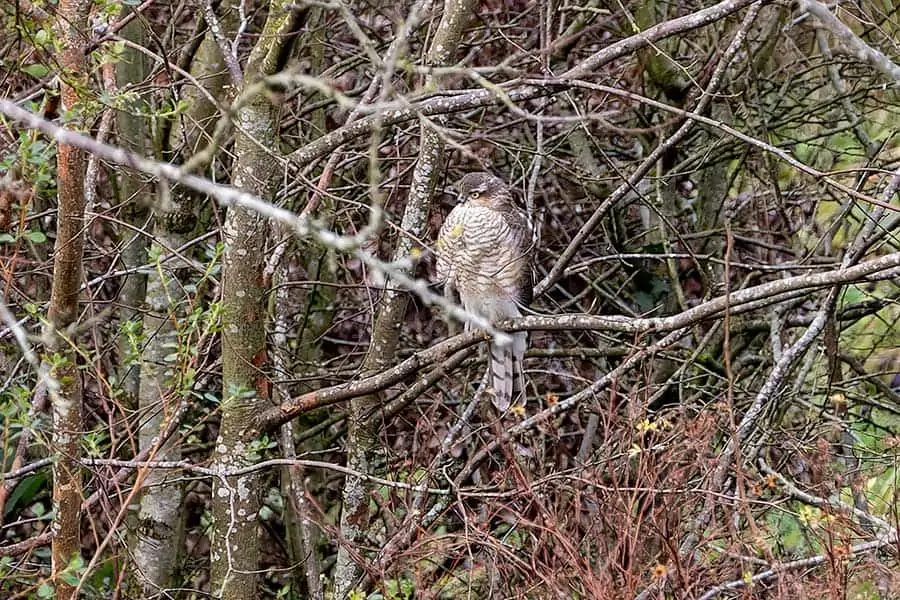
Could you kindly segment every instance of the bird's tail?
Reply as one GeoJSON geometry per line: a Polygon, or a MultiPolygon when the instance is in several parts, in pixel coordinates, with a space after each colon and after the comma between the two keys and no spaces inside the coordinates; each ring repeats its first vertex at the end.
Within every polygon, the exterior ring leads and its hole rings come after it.
{"type": "Polygon", "coordinates": [[[523,362],[528,335],[524,332],[515,332],[513,336],[512,344],[501,345],[491,342],[489,346],[490,352],[490,363],[491,385],[493,389],[493,402],[498,411],[506,411],[514,400],[518,402],[525,392],[525,386],[523,362]]]}

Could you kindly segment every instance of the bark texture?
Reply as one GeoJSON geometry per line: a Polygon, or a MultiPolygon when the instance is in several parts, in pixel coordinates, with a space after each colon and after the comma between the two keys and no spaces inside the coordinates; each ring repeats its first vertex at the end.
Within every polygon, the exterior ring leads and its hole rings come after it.
{"type": "MultiPolygon", "coordinates": [[[[268,396],[263,368],[265,364],[265,308],[262,275],[266,234],[266,221],[255,212],[240,208],[229,208],[224,226],[225,253],[223,267],[223,293],[224,327],[222,335],[223,385],[222,421],[215,452],[215,463],[219,469],[240,468],[252,463],[249,446],[258,437],[257,418],[260,407],[268,396]]],[[[255,597],[257,576],[251,572],[258,563],[259,547],[257,524],[259,476],[251,474],[214,480],[214,529],[212,539],[212,586],[218,596],[224,599],[255,597]]],[[[236,168],[235,185],[266,197],[270,196],[271,160],[249,139],[270,140],[274,132],[271,108],[266,99],[258,99],[239,111],[243,133],[237,135],[235,151],[240,158],[236,168]]]]}
{"type": "MultiPolygon", "coordinates": [[[[215,467],[220,470],[244,467],[253,463],[259,456],[253,447],[259,436],[258,417],[269,401],[269,380],[265,370],[267,361],[265,344],[266,288],[264,277],[268,231],[267,219],[256,211],[232,205],[227,211],[223,234],[225,245],[222,276],[224,321],[222,339],[223,383],[222,419],[214,456],[215,467]]],[[[254,472],[243,475],[215,478],[213,488],[213,510],[214,524],[211,554],[211,585],[215,595],[225,600],[240,600],[257,597],[257,574],[260,552],[257,518],[259,507],[259,474],[254,472]]],[[[273,196],[279,162],[270,155],[270,149],[278,147],[275,109],[266,97],[257,95],[237,111],[238,131],[235,140],[235,186],[269,201],[273,196]]],[[[277,72],[279,56],[291,39],[298,17],[287,2],[271,3],[263,34],[251,53],[245,72],[262,77],[277,72]]],[[[256,82],[249,78],[245,84],[252,85],[256,82]]]]}
{"type": "MultiPolygon", "coordinates": [[[[122,363],[119,372],[120,384],[125,394],[125,401],[130,409],[136,407],[139,390],[140,361],[128,359],[134,354],[133,340],[141,338],[139,326],[141,319],[139,308],[145,299],[147,276],[142,273],[133,273],[126,276],[119,293],[120,308],[119,313],[120,330],[131,329],[131,324],[138,326],[130,340],[128,334],[119,337],[119,355],[122,363]]],[[[144,233],[152,200],[150,183],[137,172],[123,171],[119,180],[121,199],[128,207],[123,216],[133,228],[124,229],[124,241],[121,257],[124,269],[136,268],[146,263],[149,240],[144,233]]],[[[130,110],[116,112],[116,128],[120,145],[142,156],[147,155],[148,135],[147,119],[137,116],[146,112],[147,103],[137,94],[130,110]]],[[[116,83],[120,93],[144,81],[148,74],[147,61],[144,54],[128,46],[116,66],[116,83]]],[[[145,36],[142,22],[134,20],[121,30],[121,36],[139,45],[144,45],[145,36]]]]}
{"type": "MultiPolygon", "coordinates": [[[[175,461],[182,457],[175,441],[160,443],[158,438],[177,414],[185,369],[171,358],[174,349],[181,347],[183,337],[178,329],[186,324],[187,299],[184,285],[192,274],[184,253],[178,253],[154,269],[146,284],[145,308],[142,325],[145,341],[141,356],[138,401],[140,416],[139,441],[141,451],[148,451],[155,459],[175,461]]],[[[151,469],[142,474],[143,486],[131,545],[133,560],[128,592],[135,597],[161,598],[175,583],[184,534],[183,489],[182,479],[175,473],[151,469]]],[[[191,108],[175,121],[167,143],[172,152],[186,159],[212,136],[218,109],[208,98],[223,96],[226,82],[224,58],[211,34],[207,34],[192,61],[190,71],[195,81],[204,82],[204,90],[188,84],[183,89],[183,95],[191,108]]],[[[171,187],[164,181],[159,184],[157,200],[154,204],[153,246],[150,253],[155,256],[167,256],[190,241],[196,228],[196,196],[171,187]]],[[[229,11],[224,11],[221,21],[234,30],[229,11]]]]}
{"type": "MultiPolygon", "coordinates": [[[[275,288],[274,329],[272,365],[274,372],[281,376],[291,373],[293,363],[302,365],[300,378],[314,374],[323,357],[322,337],[334,323],[336,290],[331,284],[337,282],[335,251],[314,239],[290,239],[289,249],[299,255],[308,280],[319,282],[300,291],[296,286],[286,285],[291,277],[290,260],[282,259],[278,265],[275,288]],[[288,334],[299,313],[302,325],[295,344],[291,343],[288,334]]],[[[308,600],[324,600],[325,586],[317,544],[319,533],[314,507],[310,501],[322,483],[321,474],[292,464],[281,469],[281,488],[285,501],[284,518],[290,563],[298,566],[292,575],[298,589],[305,589],[308,600]]],[[[309,10],[306,20],[306,33],[298,42],[298,55],[310,56],[311,73],[321,73],[324,67],[326,25],[322,6],[309,10]]],[[[281,444],[285,458],[298,458],[298,451],[303,453],[321,451],[324,445],[317,439],[307,439],[299,450],[294,440],[299,425],[292,420],[280,426],[281,444]]],[[[323,195],[316,211],[323,224],[331,230],[334,221],[335,203],[330,195],[323,195]]],[[[319,107],[311,114],[309,130],[303,133],[310,139],[327,130],[326,111],[319,107]]],[[[291,397],[292,385],[281,382],[274,387],[276,403],[291,397]]],[[[293,237],[288,229],[277,224],[270,224],[279,239],[293,237]]],[[[305,392],[313,390],[309,385],[300,385],[300,391],[305,392]]],[[[328,419],[327,413],[318,419],[328,419]]]]}
{"type": "MultiPolygon", "coordinates": [[[[78,461],[81,454],[80,445],[83,430],[82,407],[82,380],[76,364],[76,341],[71,334],[70,326],[77,322],[84,250],[85,175],[88,157],[84,151],[66,144],[59,144],[57,161],[57,178],[58,200],[57,229],[50,303],[48,313],[49,329],[47,333],[51,381],[47,384],[51,400],[53,429],[52,442],[57,458],[53,470],[53,505],[55,514],[52,526],[54,534],[51,551],[53,577],[57,599],[64,600],[77,597],[76,589],[64,572],[73,561],[80,558],[82,485],[81,468],[78,461]]],[[[80,103],[76,85],[85,72],[85,40],[80,32],[87,30],[91,2],[87,0],[60,0],[57,25],[62,49],[59,66],[63,69],[60,91],[63,111],[74,111],[80,103]]]]}

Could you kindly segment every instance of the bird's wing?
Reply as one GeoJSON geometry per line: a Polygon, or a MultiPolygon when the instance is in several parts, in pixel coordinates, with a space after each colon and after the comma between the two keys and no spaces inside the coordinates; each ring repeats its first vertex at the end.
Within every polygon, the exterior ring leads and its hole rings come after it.
{"type": "Polygon", "coordinates": [[[513,206],[503,214],[509,229],[509,235],[514,254],[514,259],[516,263],[517,279],[517,284],[519,288],[519,303],[523,305],[529,305],[533,299],[533,276],[532,267],[535,251],[533,231],[530,220],[525,212],[516,206],[513,206]]]}
{"type": "Polygon", "coordinates": [[[465,210],[463,205],[458,205],[448,214],[440,230],[436,244],[436,275],[439,282],[454,284],[455,274],[455,264],[458,260],[459,253],[464,249],[464,242],[463,238],[465,217],[465,210]]]}

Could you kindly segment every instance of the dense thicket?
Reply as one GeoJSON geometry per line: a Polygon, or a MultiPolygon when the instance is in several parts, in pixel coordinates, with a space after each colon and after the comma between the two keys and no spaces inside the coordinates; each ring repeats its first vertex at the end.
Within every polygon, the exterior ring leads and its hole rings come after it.
{"type": "Polygon", "coordinates": [[[0,35],[0,403],[4,419],[0,595],[13,597],[608,598],[893,598],[898,596],[898,331],[897,149],[898,17],[890,3],[632,2],[421,0],[414,2],[199,2],[126,4],[62,0],[0,6],[5,24],[0,35]],[[526,403],[500,415],[476,392],[485,368],[484,331],[458,325],[467,317],[434,286],[434,240],[461,175],[481,169],[503,177],[536,223],[535,298],[527,317],[495,327],[530,330],[526,403]],[[79,272],[71,265],[80,239],[85,244],[79,272]],[[78,283],[78,298],[50,297],[78,283]]]}

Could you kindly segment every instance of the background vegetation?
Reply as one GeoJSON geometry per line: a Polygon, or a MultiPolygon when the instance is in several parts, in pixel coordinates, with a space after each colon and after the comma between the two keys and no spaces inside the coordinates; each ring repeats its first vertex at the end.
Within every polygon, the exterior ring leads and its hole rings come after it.
{"type": "Polygon", "coordinates": [[[125,2],[1,2],[0,63],[0,406],[2,417],[0,596],[11,598],[900,598],[897,480],[900,451],[898,172],[898,13],[891,2],[634,2],[515,0],[125,2]],[[448,190],[463,173],[488,169],[508,181],[540,230],[532,314],[496,328],[530,330],[527,403],[502,415],[474,394],[484,368],[483,331],[457,326],[469,317],[432,286],[434,236],[454,200],[448,190]]]}

